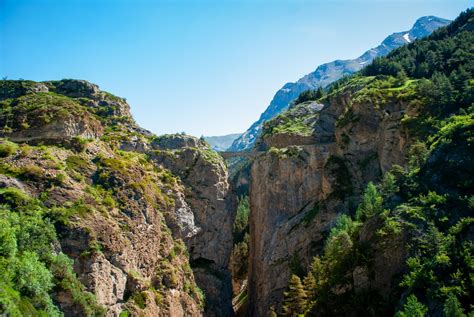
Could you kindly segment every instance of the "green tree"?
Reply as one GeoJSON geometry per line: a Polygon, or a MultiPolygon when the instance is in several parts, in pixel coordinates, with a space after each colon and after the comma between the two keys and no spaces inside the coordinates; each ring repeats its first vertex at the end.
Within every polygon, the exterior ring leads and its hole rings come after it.
{"type": "Polygon", "coordinates": [[[317,283],[315,278],[312,272],[308,272],[308,274],[304,277],[303,282],[304,289],[306,293],[309,300],[308,301],[314,300],[316,297],[317,283]]]}
{"type": "Polygon", "coordinates": [[[456,296],[452,293],[450,293],[446,301],[445,300],[444,308],[443,312],[445,317],[465,317],[464,311],[461,305],[456,296]]]}
{"type": "Polygon", "coordinates": [[[14,281],[21,293],[35,299],[35,300],[49,308],[48,306],[52,305],[49,293],[53,286],[53,275],[43,263],[39,259],[36,253],[27,251],[23,253],[16,264],[16,276],[14,281]]]}
{"type": "Polygon", "coordinates": [[[385,197],[389,197],[396,193],[399,189],[397,185],[397,181],[395,176],[391,173],[390,172],[386,172],[380,186],[382,196],[385,197]]]}
{"type": "Polygon", "coordinates": [[[427,148],[425,143],[418,141],[411,146],[409,152],[409,168],[414,169],[421,166],[426,160],[428,156],[429,152],[427,148]]]}
{"type": "Polygon", "coordinates": [[[243,233],[246,229],[248,225],[249,215],[250,211],[249,200],[248,196],[242,196],[239,200],[236,216],[234,223],[234,236],[235,240],[241,240],[243,237],[243,233]]]}
{"type": "Polygon", "coordinates": [[[426,314],[428,310],[426,306],[419,302],[416,296],[414,295],[410,295],[407,300],[407,301],[404,306],[402,311],[397,312],[396,316],[399,317],[424,317],[426,314]]]}
{"type": "Polygon", "coordinates": [[[377,190],[376,186],[371,182],[369,182],[363,196],[362,200],[357,209],[356,214],[356,220],[364,221],[373,216],[382,212],[383,208],[382,204],[383,200],[382,197],[377,190]]]}
{"type": "MultiPolygon", "coordinates": [[[[7,219],[0,219],[0,257],[10,258],[16,255],[17,249],[16,230],[7,219]]],[[[0,211],[0,216],[3,217],[8,216],[0,211]]]]}
{"type": "Polygon", "coordinates": [[[307,305],[307,295],[300,279],[297,275],[293,274],[290,279],[290,280],[287,292],[284,292],[284,300],[282,305],[283,309],[284,316],[297,316],[304,315],[307,305]]]}
{"type": "Polygon", "coordinates": [[[352,240],[347,231],[343,231],[331,236],[327,242],[324,251],[324,256],[327,264],[330,269],[334,269],[337,266],[341,264],[346,257],[351,251],[353,246],[352,240]]]}
{"type": "Polygon", "coordinates": [[[313,90],[307,90],[302,92],[295,101],[294,103],[297,104],[304,103],[302,102],[317,100],[323,97],[324,95],[324,91],[322,87],[317,88],[319,89],[313,90]]]}
{"type": "Polygon", "coordinates": [[[407,75],[403,69],[399,71],[398,71],[396,75],[396,80],[398,85],[402,85],[406,82],[408,78],[407,75]]]}

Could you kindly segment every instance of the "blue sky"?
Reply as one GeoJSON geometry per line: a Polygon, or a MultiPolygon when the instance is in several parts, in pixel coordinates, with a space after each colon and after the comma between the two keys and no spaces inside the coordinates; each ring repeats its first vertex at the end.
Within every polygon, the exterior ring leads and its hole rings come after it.
{"type": "Polygon", "coordinates": [[[12,79],[22,78],[40,81],[65,78],[85,79],[98,84],[103,89],[127,99],[131,106],[135,118],[140,125],[158,134],[184,131],[193,135],[218,135],[244,131],[265,109],[276,91],[288,81],[295,81],[322,63],[333,60],[357,57],[367,49],[378,45],[388,34],[409,29],[419,16],[434,15],[451,19],[473,4],[468,0],[427,1],[423,0],[390,1],[386,0],[320,1],[298,0],[185,1],[105,0],[0,0],[0,76],[12,79]]]}

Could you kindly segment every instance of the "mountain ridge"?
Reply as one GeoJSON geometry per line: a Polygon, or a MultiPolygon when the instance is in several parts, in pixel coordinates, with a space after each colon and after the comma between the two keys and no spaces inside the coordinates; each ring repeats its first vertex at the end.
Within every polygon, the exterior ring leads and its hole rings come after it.
{"type": "Polygon", "coordinates": [[[327,86],[341,77],[357,72],[376,57],[387,55],[390,51],[405,44],[411,43],[413,40],[427,36],[439,27],[447,25],[450,21],[446,19],[433,16],[425,16],[417,19],[412,28],[408,31],[396,32],[386,37],[379,46],[368,50],[358,57],[354,59],[340,60],[336,60],[320,65],[312,72],[304,76],[295,82],[288,82],[282,88],[277,91],[269,105],[257,121],[252,124],[249,129],[233,142],[229,149],[231,151],[242,151],[251,149],[260,133],[263,122],[267,121],[288,108],[289,104],[303,91],[327,86]]]}

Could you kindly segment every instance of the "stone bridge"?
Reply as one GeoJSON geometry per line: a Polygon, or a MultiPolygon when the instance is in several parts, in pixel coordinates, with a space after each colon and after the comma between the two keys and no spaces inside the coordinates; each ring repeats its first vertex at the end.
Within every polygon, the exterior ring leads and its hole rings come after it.
{"type": "Polygon", "coordinates": [[[253,152],[244,151],[238,152],[240,151],[225,151],[223,152],[217,152],[225,159],[227,159],[235,157],[239,157],[252,158],[261,153],[265,153],[262,151],[251,151],[253,152]]]}

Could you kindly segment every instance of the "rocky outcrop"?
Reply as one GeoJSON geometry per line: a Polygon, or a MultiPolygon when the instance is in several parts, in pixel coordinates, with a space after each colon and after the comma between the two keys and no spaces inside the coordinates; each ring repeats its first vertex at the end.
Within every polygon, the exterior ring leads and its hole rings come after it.
{"type": "MultiPolygon", "coordinates": [[[[250,315],[263,316],[267,314],[271,306],[279,307],[291,273],[304,272],[309,265],[311,258],[321,252],[324,239],[339,213],[353,212],[357,202],[357,198],[368,182],[375,180],[394,164],[404,165],[410,140],[401,123],[403,115],[412,115],[418,110],[399,94],[387,94],[383,108],[356,82],[349,89],[326,99],[324,108],[314,117],[311,136],[306,137],[303,145],[293,146],[294,136],[289,134],[284,143],[284,134],[278,134],[278,142],[274,142],[275,137],[265,131],[259,144],[271,144],[274,148],[256,157],[252,167],[252,181],[250,193],[251,214],[250,221],[251,242],[250,247],[250,266],[249,281],[250,315]],[[312,138],[312,144],[306,141],[312,138]]],[[[362,270],[355,272],[357,283],[366,284],[362,270]]],[[[271,130],[271,122],[267,127],[271,130]]],[[[364,82],[370,87],[371,83],[364,82]]]]}
{"type": "Polygon", "coordinates": [[[186,148],[191,148],[206,147],[205,141],[196,138],[181,134],[174,134],[170,135],[166,135],[160,136],[154,139],[151,145],[153,149],[160,150],[174,150],[186,148]]]}
{"type": "Polygon", "coordinates": [[[50,91],[55,93],[73,98],[86,98],[85,105],[92,108],[97,108],[102,107],[106,109],[109,116],[123,116],[131,118],[130,107],[125,99],[121,98],[100,90],[98,86],[85,80],[68,79],[64,79],[60,81],[53,81],[44,83],[48,87],[50,91]]]}
{"type": "MultiPolygon", "coordinates": [[[[142,316],[168,316],[173,312],[174,316],[198,316],[202,314],[201,301],[189,263],[185,245],[172,235],[165,221],[165,215],[187,206],[182,201],[184,188],[172,178],[163,177],[150,163],[133,161],[133,157],[120,157],[99,140],[88,143],[84,152],[78,153],[71,149],[49,147],[45,156],[43,149],[32,147],[26,152],[3,159],[3,166],[20,171],[22,181],[5,176],[0,177],[1,187],[15,187],[35,197],[44,192],[48,193],[44,203],[63,215],[67,221],[59,221],[56,226],[60,245],[58,249],[74,260],[74,271],[86,289],[94,294],[98,304],[104,307],[107,316],[118,316],[123,311],[142,316]],[[67,162],[61,171],[59,162],[67,162]]],[[[58,290],[55,300],[66,316],[87,315],[68,290],[58,290]]]]}
{"type": "Polygon", "coordinates": [[[196,138],[180,135],[172,135],[170,136],[163,136],[152,142],[151,147],[157,149],[150,153],[152,160],[157,164],[166,168],[179,177],[187,189],[185,199],[193,212],[194,220],[194,228],[187,231],[191,233],[183,237],[189,251],[191,264],[197,283],[203,290],[206,296],[206,316],[230,316],[232,312],[231,297],[231,279],[228,267],[228,263],[232,246],[232,231],[236,205],[229,185],[227,169],[224,160],[216,153],[211,150],[206,143],[196,138]]]}
{"type": "Polygon", "coordinates": [[[103,133],[103,128],[99,121],[92,117],[80,118],[57,118],[60,119],[43,126],[27,128],[9,133],[2,133],[1,137],[6,137],[15,142],[38,142],[42,141],[49,142],[59,142],[69,140],[78,137],[80,138],[91,139],[99,138],[103,133]]]}
{"type": "Polygon", "coordinates": [[[131,116],[129,106],[125,100],[100,90],[97,86],[86,81],[66,79],[66,80],[37,83],[29,81],[15,81],[5,80],[0,83],[0,99],[2,103],[2,110],[0,114],[0,136],[8,138],[16,142],[48,142],[52,143],[67,142],[74,138],[96,139],[102,137],[104,130],[104,126],[109,124],[114,120],[120,119],[126,122],[129,130],[138,129],[131,116]],[[106,119],[102,123],[98,118],[106,119]]]}

